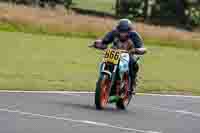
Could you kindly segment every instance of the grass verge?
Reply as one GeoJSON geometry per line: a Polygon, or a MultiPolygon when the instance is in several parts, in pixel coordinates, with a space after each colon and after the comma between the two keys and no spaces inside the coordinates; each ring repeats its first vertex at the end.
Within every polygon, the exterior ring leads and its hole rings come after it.
{"type": "MultiPolygon", "coordinates": [[[[41,35],[26,34],[17,32],[4,32],[0,31],[1,40],[0,49],[0,89],[13,90],[66,90],[81,91],[85,90],[90,91],[94,91],[96,80],[98,76],[98,64],[101,60],[101,52],[88,48],[87,45],[93,40],[89,39],[66,37],[61,37],[41,35]]],[[[200,68],[200,64],[198,62],[200,55],[199,51],[157,46],[148,46],[150,52],[141,60],[139,87],[138,92],[164,93],[173,94],[185,94],[200,95],[200,82],[199,75],[197,70],[200,68]]]]}

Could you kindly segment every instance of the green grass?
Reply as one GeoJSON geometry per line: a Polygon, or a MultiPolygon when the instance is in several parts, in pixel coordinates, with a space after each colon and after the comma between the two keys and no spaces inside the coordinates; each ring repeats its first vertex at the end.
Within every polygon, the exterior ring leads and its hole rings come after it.
{"type": "MultiPolygon", "coordinates": [[[[91,39],[58,37],[54,36],[40,35],[26,34],[18,32],[5,32],[1,31],[0,34],[1,38],[0,51],[0,89],[13,90],[86,90],[93,91],[95,87],[95,83],[98,75],[98,63],[101,59],[101,52],[88,48],[87,45],[93,41],[91,39]]],[[[141,92],[166,93],[178,93],[200,95],[200,84],[199,71],[200,65],[199,61],[200,55],[199,51],[190,50],[166,47],[153,46],[149,46],[149,52],[141,61],[140,82],[138,91],[141,92]]]]}
{"type": "Polygon", "coordinates": [[[43,36],[27,34],[19,33],[0,32],[1,39],[0,52],[1,59],[0,66],[0,89],[11,89],[34,90],[55,90],[72,89],[70,88],[79,89],[89,89],[92,85],[96,75],[93,75],[96,68],[94,64],[91,60],[95,60],[95,52],[88,49],[86,47],[90,40],[86,39],[78,39],[48,36],[43,36]]]}
{"type": "Polygon", "coordinates": [[[141,78],[140,89],[143,92],[152,92],[157,93],[155,92],[164,93],[175,93],[177,92],[183,94],[188,94],[199,95],[200,93],[200,81],[199,74],[200,74],[198,70],[200,68],[200,64],[198,59],[200,56],[200,52],[198,51],[182,49],[175,48],[163,47],[153,46],[155,47],[149,47],[149,51],[150,51],[145,57],[142,64],[141,78]]]}
{"type": "Polygon", "coordinates": [[[106,12],[114,14],[115,10],[114,12],[115,2],[115,0],[73,0],[73,3],[76,5],[74,6],[80,8],[85,9],[89,9],[99,11],[106,12]]]}

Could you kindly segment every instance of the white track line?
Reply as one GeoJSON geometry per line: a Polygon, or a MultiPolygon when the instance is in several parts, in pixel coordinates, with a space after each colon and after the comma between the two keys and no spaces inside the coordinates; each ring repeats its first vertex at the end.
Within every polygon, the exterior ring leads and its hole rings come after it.
{"type": "MultiPolygon", "coordinates": [[[[80,96],[80,94],[94,94],[94,92],[82,91],[16,91],[4,90],[0,90],[0,93],[34,93],[49,94],[63,94],[75,96],[80,96]]],[[[137,93],[137,95],[151,96],[155,96],[168,97],[175,97],[190,98],[200,98],[200,96],[195,96],[179,95],[173,95],[157,94],[141,93],[137,93]]]]}
{"type": "MultiPolygon", "coordinates": [[[[0,93],[29,93],[44,94],[60,94],[72,96],[77,96],[78,97],[82,95],[79,95],[84,93],[79,92],[81,93],[79,93],[74,91],[75,92],[67,91],[17,91],[13,90],[15,91],[5,90],[0,90],[0,93]]],[[[89,94],[90,93],[86,93],[84,94],[89,94]]]]}
{"type": "Polygon", "coordinates": [[[141,130],[130,128],[123,127],[109,124],[105,123],[98,122],[85,120],[77,120],[69,118],[61,117],[51,116],[47,115],[37,114],[29,112],[25,112],[18,110],[12,110],[5,108],[0,108],[0,112],[16,113],[17,113],[21,115],[27,115],[35,117],[47,118],[48,119],[60,120],[76,123],[80,123],[90,125],[102,127],[104,127],[116,129],[128,131],[143,133],[159,133],[161,132],[149,131],[141,130]]]}
{"type": "Polygon", "coordinates": [[[183,115],[187,115],[195,117],[200,118],[200,113],[193,112],[185,110],[177,110],[165,108],[155,107],[155,106],[141,105],[135,105],[133,106],[144,108],[148,108],[152,110],[159,111],[167,112],[172,113],[178,113],[183,115]]]}
{"type": "Polygon", "coordinates": [[[185,98],[200,98],[200,96],[196,96],[184,95],[174,95],[160,94],[155,94],[141,93],[136,93],[139,95],[150,96],[154,96],[167,97],[175,97],[180,98],[178,97],[185,98]]]}

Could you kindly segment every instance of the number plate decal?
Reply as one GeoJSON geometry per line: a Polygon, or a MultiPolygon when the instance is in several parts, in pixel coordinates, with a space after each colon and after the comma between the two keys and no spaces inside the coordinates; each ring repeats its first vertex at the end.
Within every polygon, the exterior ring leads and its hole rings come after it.
{"type": "Polygon", "coordinates": [[[114,64],[118,64],[120,57],[120,52],[118,50],[112,49],[107,49],[104,56],[104,62],[108,62],[114,64]]]}

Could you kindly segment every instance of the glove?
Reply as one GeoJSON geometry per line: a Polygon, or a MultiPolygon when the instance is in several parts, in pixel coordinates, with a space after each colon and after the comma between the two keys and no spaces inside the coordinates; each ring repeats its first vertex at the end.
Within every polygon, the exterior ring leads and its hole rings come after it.
{"type": "Polygon", "coordinates": [[[134,48],[132,48],[129,53],[131,54],[135,54],[136,53],[136,49],[134,48]]]}
{"type": "Polygon", "coordinates": [[[101,48],[102,46],[102,40],[96,40],[94,43],[95,48],[101,48]]]}
{"type": "Polygon", "coordinates": [[[88,47],[93,48],[102,49],[102,50],[107,48],[107,46],[103,44],[102,45],[102,40],[97,40],[93,43],[95,44],[93,44],[88,47]]]}

